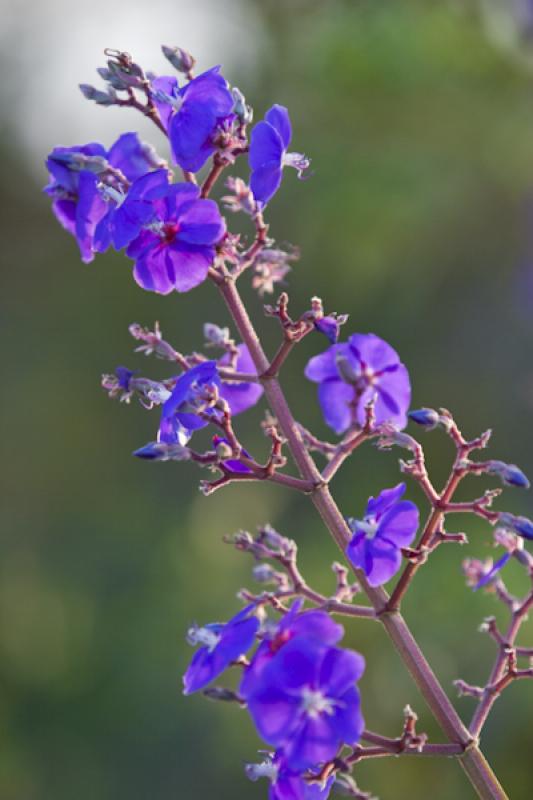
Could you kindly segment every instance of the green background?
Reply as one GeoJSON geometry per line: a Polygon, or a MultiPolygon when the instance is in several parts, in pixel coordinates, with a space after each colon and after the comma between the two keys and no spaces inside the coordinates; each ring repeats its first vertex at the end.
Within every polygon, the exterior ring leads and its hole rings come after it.
{"type": "MultiPolygon", "coordinates": [[[[248,783],[241,767],[261,746],[245,714],[234,708],[181,696],[181,675],[192,653],[183,638],[189,623],[225,618],[237,609],[236,590],[252,584],[249,559],[223,544],[221,536],[268,521],[299,542],[303,572],[320,590],[331,591],[330,563],[338,555],[308,500],[272,485],[232,486],[206,500],[197,490],[200,471],[190,464],[148,464],[132,458],[130,452],[153,438],[158,414],[109,402],[99,386],[99,374],[123,363],[158,378],[172,373],[165,364],[133,356],[128,323],[160,321],[166,338],[185,353],[202,346],[201,321],[229,322],[212,286],[166,299],[143,292],[132,282],[128,260],[112,253],[82,266],[74,242],[55,222],[40,188],[46,177],[40,165],[53,141],[25,151],[9,118],[20,75],[13,73],[4,84],[1,195],[3,306],[2,414],[3,474],[0,575],[0,797],[4,800],[166,800],[185,797],[223,800],[266,797],[267,785],[248,783]]],[[[250,3],[260,35],[255,69],[225,72],[255,106],[257,120],[274,101],[291,108],[295,147],[312,158],[313,177],[303,184],[290,172],[267,214],[275,238],[301,246],[302,257],[290,277],[291,304],[296,314],[318,293],[330,309],[351,314],[345,333],[374,331],[396,346],[412,375],[414,406],[450,407],[468,436],[493,427],[492,457],[514,462],[533,475],[531,422],[533,409],[533,76],[529,68],[527,32],[514,27],[514,17],[486,17],[476,4],[415,2],[266,2],[250,3]]],[[[490,528],[477,520],[455,518],[448,529],[468,531],[469,546],[441,548],[422,571],[405,603],[405,616],[451,697],[455,677],[483,683],[494,657],[494,645],[475,630],[484,616],[502,613],[492,595],[467,590],[460,569],[463,556],[492,556],[490,528]]],[[[361,687],[368,727],[393,736],[399,732],[404,704],[411,703],[434,742],[440,737],[421,699],[379,625],[355,620],[347,629],[346,644],[364,652],[368,666],[361,687]]],[[[482,746],[513,800],[533,796],[530,734],[533,687],[525,681],[509,688],[489,719],[482,746]]],[[[363,763],[356,771],[359,784],[383,798],[473,798],[473,793],[455,762],[412,758],[363,763]]],[[[333,484],[334,494],[346,515],[360,515],[369,495],[398,482],[398,451],[382,455],[369,446],[357,452],[333,484]]],[[[301,375],[307,358],[325,348],[325,340],[313,334],[293,353],[282,378],[295,415],[320,436],[327,437],[314,389],[301,375]]],[[[439,486],[447,475],[453,450],[437,431],[423,438],[433,478],[439,486]]],[[[278,331],[243,278],[243,295],[271,353],[278,331]]],[[[261,456],[267,446],[257,427],[265,409],[258,407],[237,422],[247,448],[261,456]]],[[[166,42],[190,47],[183,2],[164,23],[166,42]]],[[[532,515],[530,496],[509,488],[498,507],[532,515]]],[[[75,72],[68,49],[54,56],[59,69],[72,73],[72,94],[65,98],[65,116],[78,101],[75,72]]],[[[46,97],[40,107],[23,109],[27,124],[37,128],[46,112],[46,97]]],[[[208,68],[239,40],[203,56],[200,68],[208,68]]],[[[94,49],[95,66],[108,42],[104,19],[94,49]]],[[[47,54],[27,52],[27,81],[47,54]]],[[[227,4],[213,5],[207,24],[216,29],[227,4]]],[[[472,477],[462,496],[476,497],[485,485],[472,477]]],[[[508,569],[510,588],[525,592],[524,578],[508,569]]],[[[456,706],[467,721],[473,700],[459,699],[456,706]]],[[[137,120],[125,111],[123,130],[133,130],[137,120]]],[[[238,217],[228,216],[233,229],[250,232],[238,217]]],[[[95,132],[102,114],[115,114],[94,107],[95,132]]],[[[164,154],[164,144],[154,129],[153,141],[164,154]]],[[[524,644],[531,643],[531,626],[525,626],[524,644]]],[[[408,497],[424,503],[412,485],[408,497]]]]}

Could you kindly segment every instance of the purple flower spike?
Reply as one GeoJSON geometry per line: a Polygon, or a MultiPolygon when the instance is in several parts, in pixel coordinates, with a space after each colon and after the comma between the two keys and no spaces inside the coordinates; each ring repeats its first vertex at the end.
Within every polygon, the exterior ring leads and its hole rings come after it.
{"type": "Polygon", "coordinates": [[[162,294],[167,294],[173,291],[186,292],[203,282],[207,277],[209,269],[215,259],[215,246],[225,234],[224,222],[214,201],[199,198],[199,187],[188,183],[180,183],[157,188],[147,196],[152,201],[153,209],[151,222],[128,247],[127,255],[135,259],[134,278],[142,288],[162,294]]]}
{"type": "Polygon", "coordinates": [[[413,502],[400,500],[405,491],[405,484],[402,483],[391,489],[384,490],[375,498],[369,498],[364,520],[349,520],[350,527],[354,535],[347,549],[347,556],[354,565],[364,571],[371,586],[379,586],[385,583],[400,569],[402,557],[401,550],[413,542],[419,523],[419,510],[413,502]]]}
{"type": "MultiPolygon", "coordinates": [[[[264,391],[263,386],[259,383],[246,383],[224,382],[220,394],[228,402],[232,414],[235,415],[243,412],[254,406],[262,396],[264,391]]],[[[240,344],[238,347],[238,356],[236,362],[236,371],[241,373],[258,374],[253,361],[246,345],[240,344]]],[[[230,363],[230,354],[226,353],[217,361],[220,367],[228,366],[230,363]]]]}
{"type": "Polygon", "coordinates": [[[312,768],[336,756],[341,744],[354,745],[359,741],[364,725],[360,709],[360,698],[355,683],[364,672],[364,659],[356,652],[326,646],[316,639],[299,636],[282,647],[262,671],[251,694],[247,698],[249,711],[260,735],[268,743],[282,749],[287,768],[296,772],[312,768]]]}
{"type": "Polygon", "coordinates": [[[336,433],[341,434],[354,425],[362,426],[365,421],[365,406],[375,397],[374,413],[376,426],[388,421],[401,429],[407,425],[407,414],[411,397],[411,390],[408,372],[395,350],[386,342],[374,334],[353,334],[346,343],[336,344],[321,354],[310,359],[305,370],[306,377],[319,384],[319,400],[326,422],[336,433]]]}
{"type": "Polygon", "coordinates": [[[240,612],[225,624],[210,624],[200,628],[195,626],[188,631],[188,642],[194,645],[199,644],[203,645],[195,654],[183,678],[184,688],[184,694],[190,694],[203,688],[222,673],[230,664],[248,651],[253,644],[259,625],[259,621],[253,613],[253,606],[248,606],[240,612]]]}
{"type": "Polygon", "coordinates": [[[283,166],[290,166],[296,168],[299,176],[309,167],[310,161],[301,154],[287,152],[292,136],[292,130],[288,110],[283,106],[275,104],[265,115],[265,119],[257,124],[253,129],[251,135],[249,155],[249,162],[251,170],[250,187],[256,201],[260,206],[265,206],[276,192],[281,184],[283,166]]]}
{"type": "MultiPolygon", "coordinates": [[[[159,439],[170,443],[176,425],[190,431],[205,427],[209,422],[199,417],[196,412],[199,407],[203,409],[205,405],[201,400],[201,393],[211,386],[219,388],[221,384],[216,362],[212,361],[206,361],[182,374],[178,379],[170,396],[163,405],[159,439]]],[[[213,409],[207,410],[212,413],[216,413],[213,409]]]]}
{"type": "Polygon", "coordinates": [[[198,172],[216,149],[215,138],[217,133],[231,118],[234,101],[227,82],[220,73],[220,66],[205,72],[180,88],[175,77],[161,77],[154,80],[152,86],[156,93],[155,100],[163,123],[168,130],[174,162],[187,171],[198,172]]]}

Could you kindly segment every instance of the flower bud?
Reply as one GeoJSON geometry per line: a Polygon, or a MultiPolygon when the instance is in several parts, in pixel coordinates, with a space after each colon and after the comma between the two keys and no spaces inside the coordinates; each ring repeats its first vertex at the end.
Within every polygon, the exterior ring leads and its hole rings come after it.
{"type": "Polygon", "coordinates": [[[502,525],[509,528],[522,537],[528,540],[533,540],[533,523],[529,518],[522,516],[518,516],[505,512],[501,512],[498,518],[498,522],[502,525]]]}
{"type": "Polygon", "coordinates": [[[204,324],[203,329],[203,334],[207,344],[213,346],[224,347],[230,338],[230,332],[228,327],[222,328],[215,324],[209,322],[204,324]]]}
{"type": "Polygon", "coordinates": [[[487,467],[487,472],[498,476],[505,485],[514,486],[521,488],[530,488],[530,482],[523,472],[514,464],[508,464],[501,461],[493,460],[488,462],[487,467]]]}
{"type": "Polygon", "coordinates": [[[187,74],[192,70],[196,62],[196,61],[191,54],[179,47],[171,47],[163,45],[162,50],[164,56],[172,65],[179,72],[187,74]]]}
{"type": "Polygon", "coordinates": [[[288,539],[277,532],[271,525],[268,524],[261,527],[258,538],[258,541],[266,546],[276,550],[283,551],[290,549],[292,542],[288,539]]]}
{"type": "Polygon", "coordinates": [[[265,584],[273,582],[276,575],[276,570],[269,564],[264,563],[262,564],[258,564],[253,567],[252,574],[254,579],[259,583],[265,583],[265,584]]]}
{"type": "Polygon", "coordinates": [[[325,316],[315,321],[314,326],[316,330],[325,335],[332,345],[337,342],[339,336],[341,323],[340,318],[330,315],[332,316],[325,316]]]}
{"type": "Polygon", "coordinates": [[[159,442],[151,442],[143,447],[133,452],[133,455],[144,460],[161,461],[183,461],[190,459],[190,452],[188,448],[176,443],[170,444],[159,442]]]}
{"type": "Polygon", "coordinates": [[[236,87],[232,88],[232,93],[234,100],[234,104],[233,111],[242,125],[249,125],[253,120],[253,109],[247,104],[244,96],[240,90],[236,87]]]}
{"type": "Polygon", "coordinates": [[[433,429],[439,424],[440,418],[438,412],[433,409],[427,408],[423,408],[411,411],[408,415],[411,420],[417,424],[425,427],[429,430],[433,429]]]}
{"type": "Polygon", "coordinates": [[[236,692],[223,687],[214,686],[203,690],[202,695],[207,698],[214,701],[231,702],[243,702],[236,692]]]}
{"type": "Polygon", "coordinates": [[[92,86],[87,84],[80,84],[79,87],[82,93],[86,99],[92,100],[98,104],[104,106],[110,106],[115,104],[116,100],[116,96],[112,90],[106,92],[99,90],[92,86]]]}

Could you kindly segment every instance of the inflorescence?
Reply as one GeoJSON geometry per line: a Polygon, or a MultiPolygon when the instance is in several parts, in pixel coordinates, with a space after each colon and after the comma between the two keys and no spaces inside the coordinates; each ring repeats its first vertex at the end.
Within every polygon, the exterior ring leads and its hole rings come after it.
{"type": "Polygon", "coordinates": [[[502,489],[491,489],[470,501],[455,501],[455,490],[467,475],[495,476],[505,486],[530,487],[519,467],[496,460],[476,461],[470,456],[488,445],[491,431],[467,441],[447,409],[411,409],[410,373],[392,346],[373,333],[354,333],[338,341],[348,316],[325,311],[321,299],[314,296],[304,313],[292,318],[286,291],[263,311],[279,325],[282,340],[272,359],[266,358],[235,287],[246,272],[261,297],[283,284],[299,251],[275,245],[264,218],[265,209],[280,187],[287,166],[304,176],[311,161],[291,150],[292,130],[288,109],[274,104],[250,131],[254,113],[241,92],[227,83],[218,66],[194,76],[195,59],[180,48],[163,47],[163,53],[178,74],[158,76],[143,70],[127,53],[109,50],[107,66],[98,70],[106,89],[81,85],[84,96],[100,105],[130,107],[150,118],[167,139],[167,161],[133,132],[124,133],[109,149],[98,143],[55,148],[46,160],[51,180],[45,189],[59,223],[76,238],[84,262],[111,248],[124,251],[132,262],[133,278],[143,289],[161,294],[188,292],[206,280],[218,287],[243,341],[234,340],[230,328],[204,324],[204,352],[182,353],[164,338],[160,327],[129,326],[139,352],[169,362],[169,377],[157,382],[122,365],[101,380],[110,397],[158,409],[159,421],[152,440],[136,449],[135,456],[150,461],[192,461],[210,473],[199,485],[205,495],[236,481],[270,481],[311,496],[356,576],[351,580],[346,564],[333,563],[335,586],[328,597],[309,586],[298,568],[296,543],[264,524],[255,536],[243,530],[228,539],[236,549],[253,556],[253,577],[263,588],[257,593],[243,588],[238,595],[244,606],[229,622],[190,627],[186,639],[198,648],[184,676],[184,691],[246,707],[262,740],[271,749],[244,769],[249,779],[268,778],[270,800],[326,800],[332,790],[362,800],[371,796],[358,788],[351,773],[362,759],[403,755],[458,755],[480,798],[506,797],[478,750],[478,739],[495,700],[512,681],[533,676],[533,647],[517,645],[517,638],[533,601],[533,559],[524,544],[533,538],[533,521],[492,507],[502,489]],[[419,569],[442,543],[467,543],[465,533],[446,530],[449,515],[473,513],[494,528],[494,544],[500,549],[496,561],[467,558],[463,565],[468,586],[494,594],[508,608],[511,623],[503,633],[492,616],[481,624],[497,645],[496,660],[484,687],[456,681],[459,693],[473,697],[477,704],[470,727],[463,726],[422,656],[399,614],[402,599],[419,569]],[[416,714],[407,706],[401,735],[392,739],[366,729],[357,684],[366,666],[362,655],[340,645],[345,630],[335,617],[382,620],[449,740],[434,744],[416,730],[416,714]],[[420,485],[430,510],[422,526],[418,507],[405,497],[406,483],[380,490],[343,520],[329,493],[329,482],[355,450],[371,440],[383,451],[397,446],[409,454],[399,462],[402,474],[420,485]],[[304,376],[318,385],[318,400],[326,423],[340,439],[324,442],[293,419],[279,387],[278,375],[294,346],[315,331],[326,337],[329,347],[308,362],[304,376]],[[456,454],[444,489],[436,489],[427,471],[422,445],[405,430],[409,419],[427,431],[441,429],[453,442],[456,454]],[[262,427],[270,445],[267,460],[260,462],[240,439],[234,420],[265,398],[270,407],[262,427]],[[208,197],[222,174],[240,158],[248,158],[250,179],[228,176],[222,203],[227,212],[245,214],[254,226],[254,239],[249,242],[230,232],[219,204],[208,197]],[[512,596],[501,575],[511,559],[526,571],[532,587],[523,598],[512,596]],[[215,682],[229,669],[241,674],[235,691],[215,682]],[[208,427],[213,433],[208,449],[197,449],[198,431],[208,427]],[[289,450],[300,470],[296,475],[287,468],[289,450]],[[390,596],[380,588],[396,577],[390,596]],[[320,470],[310,453],[325,460],[320,470]]]}

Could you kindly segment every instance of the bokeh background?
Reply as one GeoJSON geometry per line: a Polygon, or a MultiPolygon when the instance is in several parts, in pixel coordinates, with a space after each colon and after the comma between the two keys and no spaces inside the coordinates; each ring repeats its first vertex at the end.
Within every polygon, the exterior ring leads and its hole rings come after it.
{"type": "MultiPolygon", "coordinates": [[[[0,582],[0,797],[4,800],[167,800],[179,798],[230,800],[266,797],[267,785],[247,783],[241,766],[262,746],[240,710],[181,695],[181,675],[191,655],[183,637],[189,622],[224,618],[237,608],[236,589],[252,585],[249,560],[222,543],[223,535],[269,521],[300,544],[302,565],[310,581],[329,592],[329,563],[338,556],[308,501],[277,487],[238,485],[205,500],[196,489],[201,473],[191,465],[142,463],[129,454],[154,436],[157,413],[111,403],[99,387],[100,373],[123,363],[160,377],[170,374],[164,364],[133,355],[127,324],[160,321],[166,337],[185,352],[202,346],[202,320],[228,324],[225,312],[209,285],[183,297],[153,297],[134,286],[126,259],[110,254],[82,266],[75,243],[58,227],[40,190],[47,177],[41,162],[53,146],[101,139],[107,145],[123,130],[139,130],[164,152],[164,141],[132,112],[99,108],[83,100],[75,84],[93,81],[105,46],[129,50],[150,69],[166,72],[159,44],[179,44],[197,55],[201,69],[222,62],[226,76],[252,100],[258,119],[273,101],[290,107],[295,131],[294,147],[313,157],[313,178],[301,184],[291,172],[268,211],[276,240],[300,245],[303,256],[290,277],[291,303],[302,310],[313,293],[325,297],[328,308],[351,314],[346,331],[374,331],[394,344],[411,370],[415,405],[448,406],[470,436],[493,426],[492,455],[533,471],[533,132],[532,5],[524,0],[434,3],[387,0],[296,0],[103,2],[2,0],[0,109],[2,302],[2,486],[0,582]]],[[[460,519],[471,539],[467,548],[442,548],[420,574],[404,606],[409,622],[451,696],[454,677],[483,683],[495,649],[476,629],[483,616],[501,613],[493,597],[466,589],[460,568],[463,556],[491,556],[490,529],[474,520],[460,519]]],[[[439,737],[422,701],[379,626],[360,621],[350,626],[346,643],[364,652],[369,665],[361,686],[368,727],[396,736],[407,701],[420,713],[422,730],[439,737]]],[[[494,708],[482,744],[513,800],[533,796],[531,761],[532,686],[522,681],[494,708]]],[[[357,774],[361,786],[388,798],[472,798],[473,793],[454,762],[408,759],[362,764],[357,774]]],[[[360,514],[369,495],[398,480],[397,452],[382,455],[369,446],[355,455],[333,486],[345,514],[360,514]]],[[[301,374],[307,359],[326,345],[317,334],[303,342],[285,369],[284,382],[296,415],[319,435],[327,436],[314,393],[301,374]]],[[[424,439],[435,482],[444,480],[452,453],[444,436],[436,431],[424,439]]],[[[256,409],[238,423],[249,450],[262,454],[266,445],[257,427],[265,409],[256,409]]],[[[243,279],[251,311],[272,352],[278,332],[243,279]]],[[[507,490],[505,506],[516,513],[532,514],[532,500],[517,490],[507,490]]],[[[507,570],[512,590],[525,590],[522,576],[507,570]]],[[[467,720],[474,702],[460,698],[458,708],[467,720]]],[[[473,478],[464,497],[481,490],[473,478]]]]}

